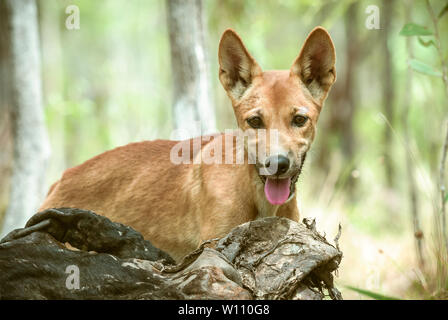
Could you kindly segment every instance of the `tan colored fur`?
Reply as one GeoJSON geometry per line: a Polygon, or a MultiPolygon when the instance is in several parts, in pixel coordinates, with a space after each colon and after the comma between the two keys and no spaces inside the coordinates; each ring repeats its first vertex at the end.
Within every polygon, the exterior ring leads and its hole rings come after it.
{"type": "MultiPolygon", "coordinates": [[[[108,151],[64,172],[63,177],[51,187],[48,195],[40,210],[57,207],[74,207],[92,210],[115,221],[132,226],[156,246],[166,251],[178,260],[205,240],[223,236],[239,224],[266,216],[282,216],[298,221],[299,217],[295,195],[283,205],[272,205],[267,201],[263,192],[263,183],[258,175],[256,165],[247,163],[247,157],[244,164],[173,164],[170,160],[170,151],[178,141],[157,140],[134,143],[108,151]]],[[[254,110],[262,114],[266,129],[276,128],[280,133],[280,146],[291,157],[292,167],[301,165],[303,161],[301,157],[309,148],[314,138],[316,125],[323,102],[335,78],[334,65],[334,49],[329,36],[322,28],[316,28],[310,35],[304,48],[290,70],[262,72],[234,31],[228,30],[224,33],[220,46],[220,79],[232,102],[239,127],[244,130],[248,128],[246,120],[254,110]],[[306,106],[308,122],[303,128],[291,127],[290,120],[299,107],[306,106]],[[324,71],[316,71],[312,63],[321,58],[325,55],[322,65],[329,62],[324,71]],[[240,63],[238,74],[232,74],[233,63],[240,63]],[[311,53],[306,52],[308,47],[312,48],[311,53]],[[310,75],[314,78],[309,82],[310,75]]],[[[202,143],[202,154],[217,149],[217,138],[202,143]]],[[[268,152],[273,153],[274,146],[267,145],[268,152]]],[[[191,153],[191,159],[203,156],[191,153]]],[[[223,144],[223,158],[226,149],[223,144]]],[[[229,139],[234,142],[234,135],[229,139]]]]}

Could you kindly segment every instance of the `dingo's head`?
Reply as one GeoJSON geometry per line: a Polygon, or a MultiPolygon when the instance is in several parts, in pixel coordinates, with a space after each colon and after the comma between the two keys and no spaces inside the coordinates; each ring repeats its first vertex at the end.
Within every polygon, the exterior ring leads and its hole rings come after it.
{"type": "Polygon", "coordinates": [[[232,103],[239,128],[243,130],[252,129],[266,129],[266,135],[256,135],[255,144],[265,146],[264,156],[256,155],[256,165],[258,169],[264,169],[265,174],[260,174],[261,181],[265,184],[264,190],[267,198],[270,203],[278,205],[284,203],[295,191],[294,187],[301,170],[307,152],[315,136],[316,124],[325,99],[336,78],[335,65],[335,49],[329,34],[323,27],[317,27],[308,36],[298,56],[289,70],[271,71],[264,72],[247,50],[242,41],[235,31],[229,29],[224,32],[219,45],[219,78],[232,103]],[[274,132],[278,137],[277,142],[273,143],[270,137],[274,132]]]}

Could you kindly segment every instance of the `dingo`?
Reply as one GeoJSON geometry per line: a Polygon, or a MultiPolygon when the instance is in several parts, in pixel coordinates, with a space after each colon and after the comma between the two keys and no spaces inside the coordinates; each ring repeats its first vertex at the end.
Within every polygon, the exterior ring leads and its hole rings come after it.
{"type": "MultiPolygon", "coordinates": [[[[131,226],[140,232],[157,247],[167,252],[177,260],[196,248],[205,240],[223,236],[236,226],[260,217],[273,216],[282,216],[298,221],[299,217],[295,193],[295,185],[314,137],[319,114],[330,88],[336,79],[334,45],[325,28],[317,27],[308,36],[298,56],[289,70],[263,71],[247,50],[239,36],[231,29],[226,30],[222,36],[219,47],[219,78],[232,103],[239,129],[243,131],[250,129],[265,129],[267,133],[263,139],[257,134],[250,139],[252,144],[266,149],[265,156],[257,155],[251,164],[246,151],[242,164],[208,163],[194,160],[223,150],[221,157],[235,156],[241,151],[232,143],[236,138],[228,133],[205,139],[197,138],[184,141],[185,147],[199,142],[200,152],[191,151],[188,156],[192,161],[188,163],[174,163],[170,157],[171,150],[180,142],[176,141],[161,140],[133,143],[101,154],[76,167],[66,170],[61,179],[52,186],[40,210],[59,207],[74,207],[92,210],[113,220],[131,226]],[[274,128],[277,135],[277,143],[271,143],[268,137],[274,128]],[[267,174],[260,174],[261,168],[271,168],[267,174]]],[[[243,148],[247,151],[249,143],[244,143],[243,148]]]]}

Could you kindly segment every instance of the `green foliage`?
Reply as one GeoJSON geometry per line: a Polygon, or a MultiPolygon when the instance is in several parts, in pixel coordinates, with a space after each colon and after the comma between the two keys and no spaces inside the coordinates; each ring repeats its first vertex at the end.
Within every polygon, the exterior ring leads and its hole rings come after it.
{"type": "Polygon", "coordinates": [[[448,11],[448,2],[442,9],[439,14],[438,17],[438,19],[442,18],[442,16],[446,14],[448,11]]]}
{"type": "Polygon", "coordinates": [[[418,60],[414,59],[410,59],[408,62],[412,69],[420,73],[433,76],[441,77],[442,75],[442,73],[436,70],[431,66],[424,63],[418,60]]]}
{"type": "Polygon", "coordinates": [[[431,45],[435,47],[435,43],[434,40],[430,39],[432,40],[425,41],[420,37],[418,37],[418,41],[422,46],[427,47],[431,46],[431,45]]]}
{"type": "Polygon", "coordinates": [[[378,293],[367,290],[354,287],[350,286],[346,286],[346,288],[347,288],[358,293],[376,300],[401,300],[401,299],[394,297],[388,296],[378,293]]]}
{"type": "Polygon", "coordinates": [[[399,34],[402,36],[422,36],[433,35],[433,32],[425,27],[414,23],[408,23],[404,25],[399,34]]]}

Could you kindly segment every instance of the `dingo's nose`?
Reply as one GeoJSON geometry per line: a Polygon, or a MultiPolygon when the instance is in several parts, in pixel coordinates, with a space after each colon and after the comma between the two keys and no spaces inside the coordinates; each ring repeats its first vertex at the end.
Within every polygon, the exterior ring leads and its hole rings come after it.
{"type": "Polygon", "coordinates": [[[274,156],[270,156],[266,161],[265,165],[268,172],[272,175],[280,175],[284,173],[289,169],[290,163],[289,159],[286,157],[282,155],[276,155],[274,156]]]}

